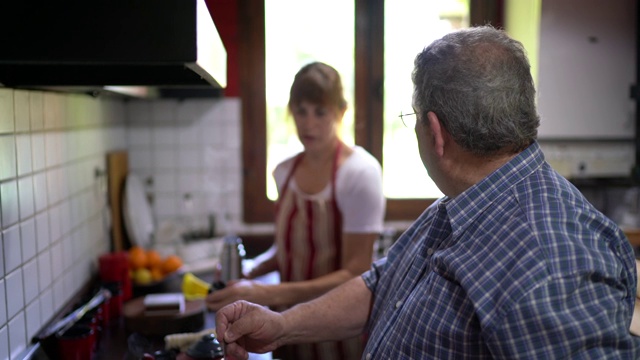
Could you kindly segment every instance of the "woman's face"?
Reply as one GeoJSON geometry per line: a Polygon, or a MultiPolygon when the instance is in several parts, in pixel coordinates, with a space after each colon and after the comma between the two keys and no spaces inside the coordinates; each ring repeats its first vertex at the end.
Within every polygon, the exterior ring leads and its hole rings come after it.
{"type": "Polygon", "coordinates": [[[298,136],[306,151],[320,150],[326,147],[330,147],[337,137],[338,125],[344,113],[335,108],[316,104],[307,101],[303,101],[296,105],[292,106],[291,110],[294,118],[298,136]]]}

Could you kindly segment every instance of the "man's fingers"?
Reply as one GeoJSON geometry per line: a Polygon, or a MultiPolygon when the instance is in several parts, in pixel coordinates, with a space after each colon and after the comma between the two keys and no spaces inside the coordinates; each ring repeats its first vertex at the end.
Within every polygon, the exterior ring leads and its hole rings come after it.
{"type": "Polygon", "coordinates": [[[248,358],[248,352],[237,344],[235,343],[230,343],[225,345],[225,359],[229,359],[234,360],[236,359],[241,360],[247,360],[248,358]]]}
{"type": "Polygon", "coordinates": [[[244,316],[249,309],[248,304],[243,301],[239,301],[226,306],[217,313],[216,327],[219,328],[221,338],[225,343],[230,343],[235,341],[244,334],[243,330],[246,326],[242,326],[238,327],[237,324],[241,324],[245,322],[244,316]]]}

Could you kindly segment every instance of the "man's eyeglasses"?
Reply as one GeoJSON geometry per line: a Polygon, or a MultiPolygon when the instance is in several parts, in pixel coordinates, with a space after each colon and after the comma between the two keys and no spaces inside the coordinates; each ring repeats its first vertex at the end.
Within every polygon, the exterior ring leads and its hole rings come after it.
{"type": "Polygon", "coordinates": [[[417,118],[417,114],[414,112],[410,113],[406,113],[406,114],[401,112],[399,116],[404,125],[408,128],[415,128],[417,118]]]}

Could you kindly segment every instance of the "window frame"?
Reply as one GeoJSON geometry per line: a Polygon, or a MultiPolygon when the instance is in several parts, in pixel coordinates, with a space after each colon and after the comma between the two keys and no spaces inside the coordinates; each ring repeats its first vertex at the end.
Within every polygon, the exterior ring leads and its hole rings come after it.
{"type": "MultiPolygon", "coordinates": [[[[265,22],[264,0],[238,0],[238,65],[239,90],[241,99],[242,137],[243,219],[245,223],[263,223],[274,221],[275,203],[268,199],[266,192],[266,149],[267,143],[266,128],[265,22]]],[[[355,70],[355,143],[363,147],[383,164],[382,151],[383,147],[384,23],[384,0],[355,0],[355,60],[358,65],[355,70]]],[[[435,199],[388,199],[385,220],[415,220],[435,199]]],[[[470,0],[470,21],[471,25],[489,23],[497,27],[502,27],[503,0],[470,0]]]]}

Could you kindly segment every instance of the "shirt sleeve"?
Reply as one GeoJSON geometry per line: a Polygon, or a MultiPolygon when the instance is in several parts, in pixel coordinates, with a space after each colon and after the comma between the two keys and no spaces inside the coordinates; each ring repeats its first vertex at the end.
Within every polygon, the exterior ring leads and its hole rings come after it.
{"type": "Polygon", "coordinates": [[[537,287],[523,298],[513,309],[507,310],[503,319],[498,322],[487,338],[487,344],[495,358],[508,359],[518,358],[527,359],[562,358],[639,359],[640,339],[630,334],[628,320],[631,316],[624,288],[617,286],[615,280],[605,278],[599,274],[579,274],[573,276],[551,279],[537,287]]]}
{"type": "Polygon", "coordinates": [[[377,283],[381,275],[381,272],[385,265],[386,265],[387,259],[386,257],[379,259],[372,263],[370,270],[362,274],[361,276],[366,285],[372,293],[375,293],[377,283]]]}
{"type": "Polygon", "coordinates": [[[291,156],[293,157],[288,158],[281,162],[276,166],[272,172],[272,175],[276,184],[277,189],[278,193],[278,197],[280,197],[284,183],[292,168],[295,156],[291,156]]]}
{"type": "Polygon", "coordinates": [[[336,194],[337,202],[343,218],[343,232],[348,233],[382,233],[386,203],[382,188],[382,175],[381,168],[376,159],[362,149],[357,149],[352,155],[353,159],[349,158],[339,169],[336,181],[336,194]]]}

